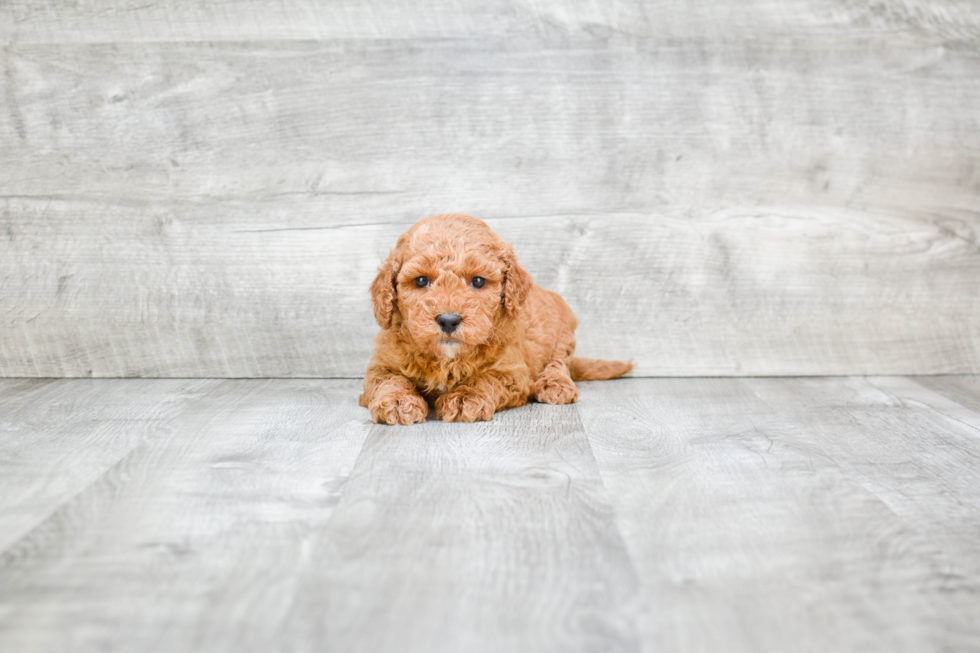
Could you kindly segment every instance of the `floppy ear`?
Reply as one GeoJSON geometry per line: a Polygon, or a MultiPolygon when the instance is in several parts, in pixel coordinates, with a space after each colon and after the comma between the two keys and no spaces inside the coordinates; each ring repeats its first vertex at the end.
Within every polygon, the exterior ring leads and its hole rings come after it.
{"type": "Polygon", "coordinates": [[[396,291],[396,278],[401,266],[402,258],[400,250],[396,248],[391,251],[388,257],[380,264],[378,274],[371,286],[370,290],[375,318],[382,329],[390,329],[392,322],[392,314],[397,300],[396,291]]]}
{"type": "Polygon", "coordinates": [[[500,257],[505,266],[502,296],[502,302],[507,315],[514,316],[520,310],[533,283],[533,279],[527,271],[517,263],[516,257],[510,244],[506,244],[502,247],[500,257]]]}

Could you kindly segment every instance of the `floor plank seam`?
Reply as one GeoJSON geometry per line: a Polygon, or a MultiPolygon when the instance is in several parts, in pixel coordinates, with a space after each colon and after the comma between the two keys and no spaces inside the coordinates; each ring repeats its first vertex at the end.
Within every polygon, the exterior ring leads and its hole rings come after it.
{"type": "MultiPolygon", "coordinates": [[[[72,504],[115,471],[127,461],[149,447],[152,442],[170,431],[172,424],[187,413],[190,409],[204,401],[214,389],[221,386],[220,379],[193,379],[201,381],[215,380],[219,383],[186,405],[183,409],[161,424],[150,434],[146,435],[115,461],[83,487],[59,503],[40,519],[28,530],[0,550],[0,557],[25,540],[30,538],[31,534],[44,526],[60,512],[72,504]]],[[[70,381],[75,379],[57,379],[70,381]]]]}

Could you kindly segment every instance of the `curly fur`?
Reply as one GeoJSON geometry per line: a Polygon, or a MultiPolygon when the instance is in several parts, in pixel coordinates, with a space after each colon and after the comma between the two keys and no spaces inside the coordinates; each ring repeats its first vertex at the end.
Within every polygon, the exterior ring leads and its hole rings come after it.
{"type": "Polygon", "coordinates": [[[377,348],[368,367],[359,404],[368,408],[375,423],[408,424],[425,421],[431,403],[439,420],[471,422],[490,419],[496,411],[523,405],[531,398],[551,405],[576,402],[579,393],[572,380],[612,379],[632,370],[632,363],[574,358],[576,318],[560,296],[534,284],[530,275],[519,265],[510,245],[501,241],[481,219],[459,214],[443,214],[421,220],[399,238],[395,247],[381,266],[371,288],[374,315],[382,330],[375,342],[377,348]],[[463,317],[458,329],[449,336],[440,329],[435,317],[450,312],[463,317]],[[424,275],[431,281],[425,288],[417,288],[413,280],[424,275]],[[470,284],[474,276],[487,280],[481,289],[470,284]]]}

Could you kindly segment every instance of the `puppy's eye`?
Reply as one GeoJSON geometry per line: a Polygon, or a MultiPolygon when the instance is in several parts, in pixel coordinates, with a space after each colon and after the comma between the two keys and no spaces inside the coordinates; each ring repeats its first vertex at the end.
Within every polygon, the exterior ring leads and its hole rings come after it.
{"type": "Polygon", "coordinates": [[[429,278],[425,276],[421,276],[414,279],[414,283],[416,287],[421,288],[426,288],[429,284],[429,278]]]}
{"type": "Polygon", "coordinates": [[[471,279],[471,284],[474,288],[479,289],[484,287],[486,283],[486,279],[477,276],[471,279]]]}

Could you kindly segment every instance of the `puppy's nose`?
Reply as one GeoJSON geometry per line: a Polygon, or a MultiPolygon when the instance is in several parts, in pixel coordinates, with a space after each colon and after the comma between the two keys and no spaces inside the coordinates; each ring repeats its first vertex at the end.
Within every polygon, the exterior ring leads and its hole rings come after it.
{"type": "Polygon", "coordinates": [[[436,321],[439,325],[442,331],[447,334],[452,334],[457,328],[462,321],[462,317],[457,314],[449,313],[444,313],[436,316],[436,321]]]}

